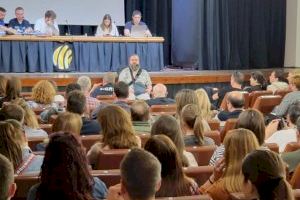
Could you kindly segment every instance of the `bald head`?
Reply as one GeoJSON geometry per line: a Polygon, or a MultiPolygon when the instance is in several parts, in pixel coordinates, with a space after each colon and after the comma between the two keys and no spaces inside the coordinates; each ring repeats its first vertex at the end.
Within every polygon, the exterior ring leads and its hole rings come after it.
{"type": "Polygon", "coordinates": [[[148,104],[145,101],[141,100],[137,100],[139,101],[135,101],[131,106],[131,115],[132,121],[148,121],[150,117],[150,113],[148,104]]]}
{"type": "Polygon", "coordinates": [[[167,88],[164,84],[158,83],[160,84],[156,84],[153,88],[153,98],[166,97],[167,95],[167,88]]]}
{"type": "Polygon", "coordinates": [[[232,107],[236,109],[241,108],[243,108],[245,102],[243,93],[242,93],[238,91],[233,91],[229,93],[227,99],[228,103],[231,104],[232,107]]]}

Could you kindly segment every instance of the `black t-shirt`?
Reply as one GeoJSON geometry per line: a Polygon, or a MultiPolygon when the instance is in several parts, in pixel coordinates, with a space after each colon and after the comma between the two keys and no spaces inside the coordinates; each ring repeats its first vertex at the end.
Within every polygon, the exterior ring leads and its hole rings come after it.
{"type": "Polygon", "coordinates": [[[95,98],[100,95],[113,95],[114,91],[114,87],[113,84],[109,83],[105,85],[97,88],[90,94],[90,96],[95,98]]]}
{"type": "Polygon", "coordinates": [[[28,23],[30,22],[24,19],[21,24],[20,24],[16,18],[13,18],[15,19],[11,19],[9,22],[9,25],[8,26],[16,30],[20,33],[24,33],[27,28],[31,27],[30,23],[28,23]]]}

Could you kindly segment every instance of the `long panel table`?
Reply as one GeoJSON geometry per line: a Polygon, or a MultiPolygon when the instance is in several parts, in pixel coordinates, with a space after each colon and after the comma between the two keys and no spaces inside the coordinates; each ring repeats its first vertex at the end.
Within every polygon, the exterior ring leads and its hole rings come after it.
{"type": "Polygon", "coordinates": [[[33,36],[24,36],[15,35],[11,36],[0,36],[0,72],[66,72],[70,71],[75,72],[99,72],[116,71],[128,65],[128,57],[133,54],[138,54],[140,57],[141,66],[149,71],[159,71],[164,67],[163,46],[164,38],[160,37],[135,38],[123,37],[102,37],[80,36],[55,36],[51,37],[33,36]]]}

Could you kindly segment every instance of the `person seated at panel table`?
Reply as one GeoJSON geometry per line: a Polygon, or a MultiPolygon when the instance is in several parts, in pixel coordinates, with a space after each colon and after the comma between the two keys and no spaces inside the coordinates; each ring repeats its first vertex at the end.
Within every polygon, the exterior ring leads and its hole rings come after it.
{"type": "Polygon", "coordinates": [[[33,30],[31,26],[29,21],[25,19],[24,14],[24,9],[21,7],[17,7],[15,10],[15,14],[16,18],[11,19],[9,22],[8,27],[10,27],[17,31],[17,33],[21,34],[28,33],[32,32],[33,30]]]}
{"type": "Polygon", "coordinates": [[[55,12],[53,10],[50,10],[46,11],[44,18],[42,18],[38,19],[35,23],[34,30],[43,34],[54,36],[52,35],[56,35],[55,36],[59,35],[59,30],[57,22],[55,21],[56,17],[57,17],[55,12]]]}
{"type": "Polygon", "coordinates": [[[140,64],[139,56],[135,54],[134,54],[130,56],[129,61],[129,67],[124,68],[120,73],[118,79],[118,81],[122,81],[129,85],[130,88],[129,99],[141,99],[145,100],[150,99],[150,93],[152,89],[152,84],[151,79],[148,72],[144,69],[141,69],[140,64]]]}
{"type": "MultiPolygon", "coordinates": [[[[142,15],[140,11],[139,10],[135,10],[134,12],[133,10],[132,17],[132,21],[127,22],[125,25],[124,32],[124,36],[131,36],[131,32],[132,26],[137,25],[143,25],[148,26],[146,24],[145,22],[141,21],[142,15]]],[[[147,37],[151,37],[152,35],[150,31],[147,26],[147,28],[147,30],[145,32],[145,36],[147,37]]]]}
{"type": "Polygon", "coordinates": [[[5,24],[4,20],[6,15],[6,9],[2,7],[0,7],[0,35],[4,35],[6,33],[12,34],[16,34],[16,30],[15,30],[11,28],[6,27],[5,24]]]}
{"type": "Polygon", "coordinates": [[[112,19],[110,15],[109,14],[105,14],[103,18],[102,22],[97,28],[97,30],[95,36],[102,36],[106,37],[111,36],[119,36],[119,33],[116,25],[112,21],[112,19]]]}

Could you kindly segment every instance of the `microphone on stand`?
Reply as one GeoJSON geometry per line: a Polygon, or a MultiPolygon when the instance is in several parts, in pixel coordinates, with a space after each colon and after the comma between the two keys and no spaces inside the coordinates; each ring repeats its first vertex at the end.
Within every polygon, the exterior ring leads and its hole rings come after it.
{"type": "Polygon", "coordinates": [[[67,31],[68,29],[67,34],[67,35],[71,35],[70,26],[67,19],[65,20],[67,27],[67,31]]]}

